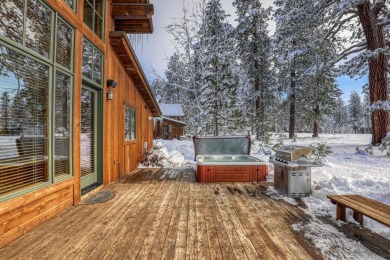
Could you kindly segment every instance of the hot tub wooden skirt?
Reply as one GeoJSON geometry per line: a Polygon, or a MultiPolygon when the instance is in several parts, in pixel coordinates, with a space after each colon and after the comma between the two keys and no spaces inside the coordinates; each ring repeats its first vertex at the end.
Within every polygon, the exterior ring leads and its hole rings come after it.
{"type": "Polygon", "coordinates": [[[266,177],[268,173],[268,165],[264,165],[234,166],[219,166],[221,165],[213,166],[201,166],[197,166],[196,178],[198,182],[210,183],[217,182],[259,182],[266,181],[266,177]]]}

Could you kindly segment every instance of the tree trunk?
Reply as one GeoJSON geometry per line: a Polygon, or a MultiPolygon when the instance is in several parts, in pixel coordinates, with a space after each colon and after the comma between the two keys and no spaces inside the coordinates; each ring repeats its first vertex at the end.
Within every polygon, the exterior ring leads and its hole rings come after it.
{"type": "Polygon", "coordinates": [[[318,119],[320,115],[320,108],[318,104],[317,104],[314,110],[315,115],[314,116],[313,133],[313,137],[319,137],[319,128],[318,119]]]}
{"type": "Polygon", "coordinates": [[[291,71],[291,83],[290,102],[290,115],[289,134],[289,139],[293,139],[295,137],[296,113],[296,88],[295,75],[295,71],[293,68],[291,71]]]}
{"type": "MultiPolygon", "coordinates": [[[[260,82],[259,75],[255,75],[254,82],[255,104],[255,122],[256,130],[255,128],[256,134],[256,138],[257,140],[261,140],[262,131],[261,126],[262,122],[261,109],[261,99],[259,94],[260,88],[260,82]]],[[[255,60],[254,63],[254,65],[256,73],[259,71],[259,64],[257,60],[255,60]]],[[[255,47],[254,53],[258,52],[257,51],[257,48],[255,47]]]]}
{"type": "MultiPolygon", "coordinates": [[[[385,38],[384,37],[383,26],[378,25],[378,14],[380,9],[373,8],[371,11],[371,1],[365,1],[364,3],[357,6],[360,20],[367,42],[367,50],[374,51],[380,48],[386,48],[385,38]]],[[[369,60],[369,76],[370,98],[370,102],[371,104],[379,100],[384,101],[388,99],[387,78],[387,58],[383,53],[379,53],[377,57],[369,60]]],[[[377,110],[372,113],[371,121],[372,127],[372,144],[378,144],[386,135],[389,123],[388,112],[381,109],[382,110],[377,110]]]]}

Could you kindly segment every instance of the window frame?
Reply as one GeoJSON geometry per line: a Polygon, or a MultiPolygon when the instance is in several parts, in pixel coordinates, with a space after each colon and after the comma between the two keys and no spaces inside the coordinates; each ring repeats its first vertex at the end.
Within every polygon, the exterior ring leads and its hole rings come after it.
{"type": "MultiPolygon", "coordinates": [[[[74,177],[73,168],[73,141],[74,133],[73,129],[74,121],[73,113],[74,99],[73,95],[75,82],[74,68],[75,56],[75,28],[55,10],[49,6],[42,0],[38,0],[39,2],[52,11],[50,36],[50,59],[27,47],[26,44],[26,37],[27,5],[27,0],[23,0],[24,7],[23,14],[23,30],[22,43],[19,43],[7,37],[0,35],[0,44],[7,48],[17,52],[17,53],[49,67],[48,94],[48,113],[47,117],[48,123],[47,129],[48,149],[48,168],[47,172],[48,178],[46,182],[35,184],[30,187],[26,187],[16,191],[12,191],[6,194],[0,196],[0,203],[23,195],[42,188],[51,186],[51,185],[65,181],[74,177]],[[70,89],[70,97],[69,122],[70,126],[69,133],[69,174],[62,175],[57,177],[55,175],[55,101],[56,75],[58,71],[69,76],[71,84],[70,89]],[[56,62],[57,38],[57,28],[59,19],[72,29],[71,48],[71,68],[67,68],[56,62]]],[[[104,57],[102,52],[102,69],[104,57]]]]}
{"type": "Polygon", "coordinates": [[[124,138],[125,142],[133,142],[137,141],[137,110],[134,106],[130,106],[125,104],[124,107],[124,138]],[[134,139],[131,139],[132,137],[132,128],[134,122],[134,139]],[[127,110],[130,110],[130,117],[128,120],[127,117],[127,110]],[[130,139],[128,139],[127,138],[127,131],[129,134],[130,139]],[[125,130],[129,129],[128,130],[128,131],[125,130]]]}
{"type": "Polygon", "coordinates": [[[77,6],[78,0],[73,0],[73,7],[68,4],[65,0],[63,0],[67,6],[69,6],[76,14],[77,12],[77,7],[78,5],[77,6]]]}
{"type": "MultiPolygon", "coordinates": [[[[104,53],[98,48],[89,40],[84,35],[83,40],[82,50],[84,46],[84,41],[85,41],[92,45],[92,55],[91,78],[86,77],[81,70],[82,80],[84,81],[89,85],[91,85],[100,89],[103,89],[104,73],[104,53]],[[98,51],[101,55],[101,59],[100,63],[101,69],[101,80],[100,84],[95,81],[94,80],[94,74],[93,76],[94,70],[94,66],[95,62],[94,57],[95,51],[98,51]]],[[[83,66],[83,51],[82,53],[81,61],[82,63],[82,68],[83,66]]]]}
{"type": "Polygon", "coordinates": [[[93,33],[100,39],[104,42],[105,28],[105,17],[106,5],[106,1],[104,0],[102,0],[102,17],[99,13],[95,7],[95,2],[98,0],[84,0],[83,7],[83,20],[84,24],[86,24],[88,28],[90,28],[93,33]],[[92,28],[88,26],[84,19],[85,9],[84,7],[86,4],[92,7],[93,12],[92,19],[92,28]],[[101,18],[102,23],[101,27],[102,25],[101,35],[96,34],[95,29],[96,25],[95,18],[97,14],[99,18],[101,18]]]}

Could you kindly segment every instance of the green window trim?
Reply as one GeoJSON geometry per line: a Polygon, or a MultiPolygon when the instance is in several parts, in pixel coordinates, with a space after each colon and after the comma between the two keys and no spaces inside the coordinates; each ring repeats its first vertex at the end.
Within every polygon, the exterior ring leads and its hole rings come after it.
{"type": "Polygon", "coordinates": [[[62,0],[72,9],[73,9],[74,12],[77,13],[77,0],[62,0]]]}
{"type": "Polygon", "coordinates": [[[103,89],[104,67],[104,56],[102,52],[86,38],[84,36],[83,41],[82,66],[82,79],[90,85],[98,87],[103,89]]]}
{"type": "Polygon", "coordinates": [[[125,106],[125,119],[124,117],[125,126],[124,131],[125,129],[124,138],[125,136],[125,141],[132,141],[136,140],[137,136],[136,129],[136,111],[134,108],[127,106],[125,106]]]}
{"type": "Polygon", "coordinates": [[[104,40],[104,36],[105,18],[104,20],[105,14],[105,0],[84,0],[83,20],[86,25],[101,39],[104,40]]]}
{"type": "MultiPolygon", "coordinates": [[[[53,9],[42,1],[38,0],[39,4],[51,10],[51,25],[50,35],[46,38],[50,38],[50,54],[48,58],[36,51],[28,48],[26,42],[27,0],[22,0],[23,4],[23,36],[21,42],[17,42],[5,36],[0,34],[0,45],[10,49],[19,55],[33,60],[42,65],[48,66],[48,75],[49,79],[47,87],[48,91],[47,112],[47,127],[46,131],[47,145],[46,151],[48,156],[47,165],[47,178],[42,182],[31,184],[31,186],[24,186],[17,190],[4,193],[0,197],[0,202],[8,200],[52,185],[56,183],[62,182],[73,178],[73,105],[74,69],[75,29],[53,9]],[[55,127],[56,121],[56,75],[60,73],[69,77],[68,92],[69,96],[65,99],[67,104],[68,130],[69,141],[66,141],[64,145],[68,151],[68,168],[66,174],[56,176],[55,169],[59,156],[56,156],[56,139],[58,139],[55,127]],[[66,54],[70,60],[70,64],[66,66],[61,65],[57,59],[57,50],[58,28],[59,24],[65,25],[68,30],[68,50],[66,54]]],[[[2,92],[1,85],[0,86],[0,92],[2,92]]]]}

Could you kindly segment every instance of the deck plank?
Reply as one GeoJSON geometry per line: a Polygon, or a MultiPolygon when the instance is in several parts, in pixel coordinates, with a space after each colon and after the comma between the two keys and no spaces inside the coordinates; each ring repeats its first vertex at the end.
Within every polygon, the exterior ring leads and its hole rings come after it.
{"type": "Polygon", "coordinates": [[[22,259],[26,257],[33,259],[241,259],[321,259],[321,254],[308,242],[302,243],[303,238],[298,236],[291,228],[291,224],[307,220],[307,216],[298,208],[265,196],[261,193],[262,184],[240,183],[196,183],[194,171],[187,169],[143,169],[124,176],[124,182],[116,182],[105,187],[117,193],[115,198],[105,203],[92,205],[76,205],[43,224],[19,239],[0,249],[0,259],[22,259]]]}
{"type": "MultiPolygon", "coordinates": [[[[196,203],[194,199],[190,199],[189,204],[188,228],[187,235],[187,244],[186,255],[186,259],[198,259],[196,242],[197,231],[197,227],[196,212],[195,207],[196,203]]],[[[196,183],[194,183],[194,184],[190,186],[190,190],[188,191],[190,195],[190,198],[194,198],[196,195],[196,183]]]]}
{"type": "Polygon", "coordinates": [[[188,225],[189,207],[189,201],[190,197],[188,193],[188,189],[189,190],[191,185],[190,184],[187,177],[185,175],[184,180],[186,181],[185,184],[182,203],[180,210],[179,218],[179,222],[178,226],[175,251],[174,256],[175,259],[185,259],[186,254],[187,242],[188,225]]]}

